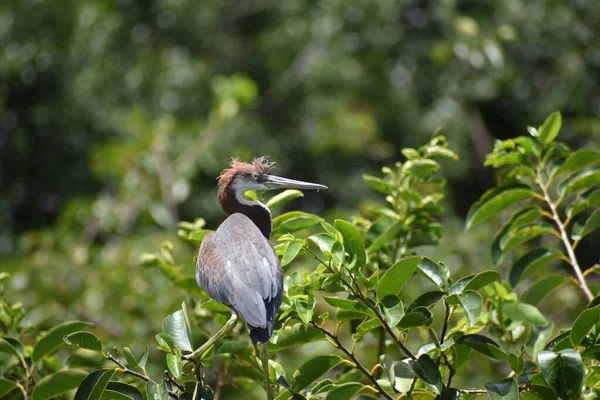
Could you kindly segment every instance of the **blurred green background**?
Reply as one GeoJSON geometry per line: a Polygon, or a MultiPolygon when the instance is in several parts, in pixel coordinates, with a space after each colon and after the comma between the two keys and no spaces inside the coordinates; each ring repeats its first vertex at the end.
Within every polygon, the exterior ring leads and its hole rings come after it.
{"type": "MultiPolygon", "coordinates": [[[[164,239],[176,240],[176,222],[203,217],[213,229],[224,218],[216,199],[216,178],[232,157],[268,155],[277,163],[277,174],[326,184],[331,189],[295,201],[290,208],[301,209],[327,217],[349,217],[369,202],[382,200],[362,182],[362,174],[378,174],[381,167],[402,159],[400,148],[423,145],[438,127],[443,127],[451,146],[462,158],[444,171],[448,179],[446,237],[434,254],[462,274],[491,268],[488,247],[494,232],[492,224],[465,234],[462,219],[471,203],[495,182],[492,171],[482,166],[485,154],[491,150],[494,139],[526,134],[526,125],[539,125],[548,113],[560,109],[565,120],[560,138],[575,148],[600,143],[600,8],[595,0],[309,0],[154,0],[3,0],[0,4],[0,270],[13,273],[9,292],[30,310],[28,322],[46,327],[74,317],[95,322],[95,332],[115,345],[129,345],[138,353],[160,329],[161,319],[178,308],[186,292],[168,286],[160,271],[139,267],[140,254],[158,249],[164,239]]],[[[599,237],[592,235],[578,249],[584,268],[597,262],[598,252],[591,246],[599,237]]],[[[180,244],[176,250],[186,272],[193,274],[195,248],[180,244]]],[[[582,302],[574,288],[559,292],[557,300],[572,306],[582,302]]]]}

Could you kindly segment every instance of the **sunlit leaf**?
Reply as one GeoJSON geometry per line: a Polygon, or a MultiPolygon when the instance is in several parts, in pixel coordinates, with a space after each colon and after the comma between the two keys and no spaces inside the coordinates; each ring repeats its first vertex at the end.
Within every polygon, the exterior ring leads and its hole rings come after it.
{"type": "Polygon", "coordinates": [[[467,290],[471,290],[475,291],[479,290],[488,285],[492,283],[500,280],[500,274],[495,271],[488,270],[475,275],[470,275],[460,279],[451,286],[449,290],[449,294],[459,294],[467,290]]]}
{"type": "Polygon", "coordinates": [[[282,192],[277,194],[269,199],[266,203],[267,207],[272,210],[276,209],[299,197],[303,197],[304,195],[300,190],[292,189],[287,189],[282,192]]]}
{"type": "Polygon", "coordinates": [[[381,278],[377,290],[377,299],[380,300],[389,295],[397,295],[402,289],[404,285],[416,270],[423,257],[415,256],[410,256],[397,262],[388,269],[381,278]]]}
{"type": "Polygon", "coordinates": [[[64,344],[63,337],[71,333],[78,331],[91,325],[90,323],[79,321],[67,321],[56,326],[42,336],[35,344],[32,355],[32,362],[36,363],[41,360],[45,356],[50,354],[64,344]]]}
{"type": "Polygon", "coordinates": [[[390,187],[388,183],[383,179],[374,176],[368,175],[363,175],[362,177],[369,187],[370,187],[374,190],[375,190],[384,194],[389,194],[390,192],[390,187]]]}
{"type": "Polygon", "coordinates": [[[541,126],[537,129],[537,137],[542,144],[546,145],[553,141],[556,137],[559,134],[562,122],[562,117],[560,112],[556,111],[549,115],[541,126]]]}
{"type": "Polygon", "coordinates": [[[170,398],[167,387],[164,381],[158,383],[152,382],[147,382],[146,389],[148,400],[170,400],[170,398]]]}
{"type": "Polygon", "coordinates": [[[356,382],[350,382],[337,385],[331,390],[330,390],[325,398],[327,400],[350,400],[356,394],[364,388],[363,384],[356,382]]]}
{"type": "Polygon", "coordinates": [[[334,226],[342,235],[344,239],[344,246],[346,250],[351,256],[355,256],[357,260],[356,265],[357,268],[362,268],[366,263],[366,254],[363,241],[361,235],[351,223],[339,219],[334,221],[334,226]]]}
{"type": "Polygon", "coordinates": [[[286,243],[285,248],[281,262],[282,267],[287,265],[295,259],[306,243],[302,240],[295,240],[286,243]]]}
{"type": "Polygon", "coordinates": [[[374,312],[369,308],[360,302],[356,300],[325,296],[322,298],[329,304],[336,307],[352,311],[363,314],[368,316],[375,317],[374,312]]]}
{"type": "Polygon", "coordinates": [[[273,232],[278,236],[284,233],[293,232],[303,229],[305,229],[315,225],[322,221],[322,218],[315,215],[299,211],[293,211],[285,213],[274,218],[272,223],[273,225],[273,232]]]}
{"type": "Polygon", "coordinates": [[[181,358],[177,355],[171,353],[167,353],[166,358],[167,366],[172,375],[177,379],[180,379],[182,375],[182,362],[181,358]]]}
{"type": "Polygon", "coordinates": [[[537,360],[542,372],[544,379],[556,392],[561,397],[566,399],[571,398],[580,391],[584,377],[584,366],[580,355],[575,349],[567,349],[557,352],[547,351],[543,351],[538,354],[537,360]]]}
{"type": "Polygon", "coordinates": [[[459,295],[461,303],[470,326],[472,326],[476,324],[482,311],[483,306],[483,302],[482,298],[476,291],[470,290],[466,290],[459,295]]]}
{"type": "Polygon", "coordinates": [[[399,323],[404,314],[404,310],[403,305],[399,298],[394,295],[388,295],[382,299],[380,303],[382,307],[384,312],[385,318],[388,323],[392,327],[399,323]]]}
{"type": "Polygon", "coordinates": [[[450,278],[450,273],[447,267],[442,263],[437,263],[424,256],[418,266],[418,270],[421,275],[425,277],[436,285],[441,289],[445,289],[450,278]]]}
{"type": "Polygon", "coordinates": [[[553,326],[554,325],[550,324],[544,327],[534,326],[530,329],[530,333],[525,346],[525,350],[530,356],[535,357],[544,347],[549,340],[553,330],[553,326]]]}
{"type": "Polygon", "coordinates": [[[527,187],[521,187],[503,188],[499,188],[493,189],[485,193],[480,200],[470,207],[467,217],[467,229],[477,224],[487,220],[493,217],[501,211],[507,208],[513,204],[522,200],[533,197],[534,193],[532,190],[527,187]]]}
{"type": "Polygon", "coordinates": [[[75,332],[64,337],[63,339],[67,344],[71,345],[75,345],[84,349],[98,352],[102,352],[102,344],[100,340],[93,334],[89,332],[83,331],[78,331],[80,332],[75,332]]]}
{"type": "Polygon", "coordinates": [[[600,152],[594,149],[588,148],[582,148],[584,149],[579,149],[571,153],[560,167],[555,171],[554,175],[557,176],[564,174],[573,174],[581,169],[591,165],[600,164],[600,152]]]}
{"type": "Polygon", "coordinates": [[[191,328],[185,316],[184,311],[180,309],[164,319],[162,327],[163,331],[171,337],[178,348],[185,351],[193,351],[191,332],[191,328]]]}
{"type": "Polygon", "coordinates": [[[532,305],[519,302],[506,302],[502,304],[502,313],[513,321],[517,321],[527,323],[532,325],[536,325],[545,326],[549,324],[543,315],[536,307],[532,305]]]}

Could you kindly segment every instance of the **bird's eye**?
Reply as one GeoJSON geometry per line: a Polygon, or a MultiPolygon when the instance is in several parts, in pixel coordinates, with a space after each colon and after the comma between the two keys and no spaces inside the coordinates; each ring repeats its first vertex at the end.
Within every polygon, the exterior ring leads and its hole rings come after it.
{"type": "Polygon", "coordinates": [[[252,177],[254,180],[258,180],[259,176],[259,174],[257,173],[252,173],[252,177]]]}

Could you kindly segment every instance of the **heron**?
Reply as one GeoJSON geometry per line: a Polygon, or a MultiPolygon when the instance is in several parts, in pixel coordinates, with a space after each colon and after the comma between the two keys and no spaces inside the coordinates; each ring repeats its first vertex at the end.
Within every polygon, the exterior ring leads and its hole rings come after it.
{"type": "Polygon", "coordinates": [[[215,232],[210,232],[204,237],[198,253],[196,268],[196,281],[212,298],[230,308],[231,316],[227,322],[217,333],[198,349],[191,354],[190,358],[194,358],[204,353],[211,346],[235,327],[239,316],[246,322],[253,345],[261,344],[261,359],[265,375],[267,398],[271,399],[268,370],[268,356],[266,345],[272,335],[276,319],[276,314],[282,302],[283,282],[283,274],[277,254],[269,241],[272,230],[272,219],[269,209],[258,200],[250,200],[244,196],[245,192],[252,190],[259,192],[275,189],[328,189],[323,185],[284,178],[272,174],[272,163],[265,157],[259,157],[248,163],[235,159],[230,163],[230,168],[224,169],[219,177],[218,188],[218,200],[223,210],[228,216],[215,232]]]}

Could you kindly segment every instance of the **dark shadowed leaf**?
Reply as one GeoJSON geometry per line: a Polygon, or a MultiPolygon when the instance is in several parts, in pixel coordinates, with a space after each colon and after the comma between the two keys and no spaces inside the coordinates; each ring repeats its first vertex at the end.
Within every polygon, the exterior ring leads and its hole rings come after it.
{"type": "Polygon", "coordinates": [[[397,328],[401,330],[419,326],[427,326],[431,324],[433,317],[431,313],[427,308],[423,307],[417,307],[404,315],[398,324],[397,328]]]}
{"type": "Polygon", "coordinates": [[[570,335],[570,340],[573,346],[577,346],[600,319],[600,304],[594,307],[588,308],[581,313],[577,318],[573,324],[570,335]]]}
{"type": "Polygon", "coordinates": [[[102,344],[98,338],[93,334],[89,332],[83,331],[78,331],[80,332],[75,332],[64,337],[63,339],[67,344],[71,345],[75,345],[84,349],[98,352],[102,352],[102,344]]]}
{"type": "Polygon", "coordinates": [[[600,209],[594,210],[582,224],[575,224],[572,230],[571,235],[572,240],[580,240],[591,233],[600,228],[600,209]]]}
{"type": "Polygon", "coordinates": [[[551,114],[547,117],[542,125],[538,128],[537,133],[537,137],[543,145],[547,145],[553,141],[556,137],[559,134],[562,122],[562,118],[560,112],[556,111],[551,114]]]}
{"type": "Polygon", "coordinates": [[[237,354],[242,353],[248,349],[250,343],[244,341],[227,340],[229,341],[220,341],[216,344],[215,349],[215,354],[237,354]]]}
{"type": "Polygon", "coordinates": [[[143,400],[143,397],[140,391],[135,387],[131,385],[125,383],[119,382],[109,382],[106,389],[108,392],[108,390],[119,393],[128,397],[134,400],[143,400]]]}
{"type": "Polygon", "coordinates": [[[56,326],[42,336],[35,344],[32,355],[32,362],[36,363],[42,359],[45,356],[51,353],[64,344],[63,337],[71,333],[78,331],[91,325],[90,323],[79,321],[69,321],[56,326]]]}
{"type": "Polygon", "coordinates": [[[123,350],[123,354],[125,357],[127,361],[128,365],[129,368],[133,368],[138,366],[139,365],[135,357],[131,351],[128,347],[124,347],[123,350]]]}
{"type": "Polygon", "coordinates": [[[600,152],[594,149],[588,148],[584,148],[575,151],[571,153],[561,166],[557,169],[554,175],[558,176],[562,174],[571,174],[578,171],[583,168],[592,165],[600,164],[600,152]]]}
{"type": "Polygon", "coordinates": [[[579,172],[571,176],[563,182],[558,186],[558,192],[561,197],[564,197],[577,192],[588,189],[592,187],[600,184],[600,168],[591,168],[579,172]]]}
{"type": "Polygon", "coordinates": [[[519,393],[516,382],[511,378],[507,378],[500,382],[496,383],[486,383],[485,388],[489,395],[491,400],[519,400],[519,393]]]}
{"type": "Polygon", "coordinates": [[[397,262],[388,269],[381,278],[377,290],[377,298],[380,300],[389,295],[396,295],[399,293],[406,282],[414,273],[422,259],[422,257],[412,256],[403,259],[397,262]]]}
{"type": "Polygon", "coordinates": [[[439,395],[442,391],[442,384],[441,375],[437,366],[433,360],[427,354],[423,354],[416,360],[410,360],[409,365],[414,372],[426,385],[429,388],[439,395]]]}
{"type": "Polygon", "coordinates": [[[557,288],[562,285],[567,281],[566,277],[562,275],[555,274],[541,279],[537,281],[526,290],[522,297],[523,302],[529,304],[536,306],[541,300],[553,292],[557,288]]]}
{"type": "Polygon", "coordinates": [[[472,290],[466,290],[459,295],[460,300],[470,326],[476,325],[482,310],[483,305],[483,301],[480,295],[476,292],[472,290]]]}
{"type": "Polygon", "coordinates": [[[99,370],[91,373],[82,381],[75,395],[74,400],[99,400],[109,382],[116,370],[112,369],[107,370],[99,370]]]}
{"type": "Polygon", "coordinates": [[[0,353],[8,354],[13,355],[20,359],[22,356],[17,348],[7,340],[2,338],[0,338],[0,353]]]}
{"type": "Polygon", "coordinates": [[[376,238],[374,240],[368,248],[367,251],[370,254],[376,252],[387,244],[391,242],[398,237],[399,233],[405,228],[405,221],[397,221],[387,228],[376,238]]]}
{"type": "Polygon", "coordinates": [[[344,241],[344,246],[346,250],[352,256],[356,256],[357,260],[356,265],[357,268],[362,268],[366,263],[367,258],[362,237],[361,235],[352,224],[346,221],[338,219],[334,223],[334,227],[342,234],[344,241]]]}
{"type": "Polygon", "coordinates": [[[175,346],[184,351],[192,351],[193,349],[191,334],[191,329],[183,310],[180,309],[164,319],[162,327],[163,331],[169,335],[173,339],[175,346]]]}
{"type": "Polygon", "coordinates": [[[4,378],[0,378],[0,398],[2,398],[10,392],[17,388],[17,383],[10,380],[4,378]]]}
{"type": "Polygon", "coordinates": [[[292,380],[292,389],[295,391],[299,391],[305,388],[326,372],[338,365],[344,360],[340,357],[335,355],[321,355],[311,359],[300,366],[297,371],[294,372],[292,380]]]}
{"type": "Polygon", "coordinates": [[[285,328],[281,329],[277,337],[277,343],[268,342],[268,347],[269,351],[278,351],[290,347],[326,339],[324,333],[315,328],[299,323],[292,326],[294,327],[286,326],[285,328]]]}
{"type": "Polygon", "coordinates": [[[445,293],[441,291],[431,291],[422,294],[413,301],[407,309],[406,312],[410,312],[417,307],[428,307],[435,304],[445,296],[445,293]]]}
{"type": "Polygon", "coordinates": [[[535,358],[539,352],[544,349],[544,347],[550,338],[553,330],[553,326],[554,325],[550,324],[544,327],[536,326],[531,328],[525,347],[525,351],[531,356],[535,358]]]}
{"type": "Polygon", "coordinates": [[[514,231],[510,231],[505,234],[500,241],[500,249],[505,252],[521,244],[538,237],[545,235],[553,235],[558,236],[558,234],[550,224],[533,224],[514,231]]]}
{"type": "Polygon", "coordinates": [[[513,287],[516,287],[519,282],[523,279],[525,279],[535,273],[539,269],[548,265],[552,261],[560,259],[562,256],[562,252],[555,250],[539,248],[529,252],[520,258],[512,267],[510,273],[510,282],[513,287]]]}
{"type": "Polygon", "coordinates": [[[475,275],[470,275],[460,279],[451,286],[449,290],[449,294],[459,294],[467,290],[471,290],[476,291],[496,281],[500,281],[500,274],[495,271],[485,271],[475,275]]]}
{"type": "Polygon", "coordinates": [[[278,208],[297,198],[304,196],[302,192],[298,190],[294,189],[288,189],[272,197],[266,202],[266,206],[270,209],[273,210],[278,208]]]}
{"type": "Polygon", "coordinates": [[[327,303],[335,307],[352,311],[363,314],[368,316],[375,317],[374,312],[366,306],[356,300],[325,296],[324,299],[327,303]]]}
{"type": "Polygon", "coordinates": [[[524,322],[532,325],[536,325],[545,326],[549,324],[543,315],[536,307],[532,305],[519,302],[506,302],[502,304],[502,310],[503,314],[514,321],[524,322]]]}
{"type": "Polygon", "coordinates": [[[467,229],[479,223],[487,220],[493,217],[501,211],[515,203],[522,200],[533,197],[534,192],[527,187],[513,187],[511,188],[500,188],[492,189],[484,194],[481,199],[470,208],[467,217],[467,229]]]}
{"type": "Polygon", "coordinates": [[[580,391],[584,377],[584,366],[581,357],[577,351],[573,349],[566,349],[558,352],[547,351],[543,351],[538,354],[537,360],[542,372],[544,379],[556,392],[561,397],[567,399],[571,398],[580,391]]]}
{"type": "Polygon", "coordinates": [[[363,384],[356,382],[350,382],[336,385],[333,389],[329,391],[326,397],[326,400],[348,400],[352,399],[354,395],[364,388],[363,384]]]}
{"type": "Polygon", "coordinates": [[[32,398],[35,400],[43,400],[52,398],[72,390],[76,389],[88,374],[84,371],[72,369],[73,370],[67,370],[59,371],[51,375],[47,375],[38,381],[34,389],[32,398]]]}
{"type": "Polygon", "coordinates": [[[491,358],[496,359],[507,359],[509,355],[499,348],[499,347],[494,341],[490,339],[485,336],[478,334],[469,334],[460,337],[456,342],[460,344],[466,345],[479,352],[491,358]]]}

